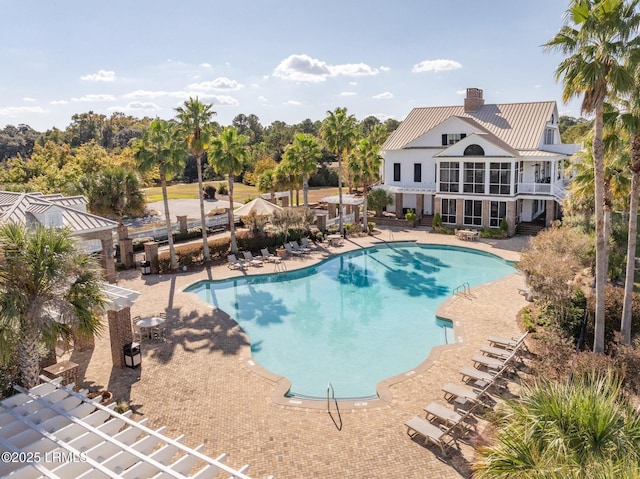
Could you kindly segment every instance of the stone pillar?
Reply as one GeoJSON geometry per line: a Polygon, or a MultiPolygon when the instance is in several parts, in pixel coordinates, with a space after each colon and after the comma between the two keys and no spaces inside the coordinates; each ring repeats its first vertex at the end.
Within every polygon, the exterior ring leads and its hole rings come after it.
{"type": "Polygon", "coordinates": [[[133,336],[130,311],[129,306],[116,311],[112,310],[107,311],[112,361],[113,366],[122,368],[125,367],[123,349],[124,345],[133,341],[133,336]]]}
{"type": "Polygon", "coordinates": [[[158,250],[159,244],[156,242],[148,242],[144,244],[144,249],[146,261],[150,263],[150,270],[151,274],[158,274],[159,272],[158,250]]]}
{"type": "Polygon", "coordinates": [[[111,230],[107,230],[96,233],[97,238],[100,239],[102,247],[100,261],[101,265],[104,270],[105,279],[110,283],[115,283],[117,279],[115,268],[113,244],[113,236],[111,230]]]}
{"type": "Polygon", "coordinates": [[[95,345],[95,338],[93,335],[85,336],[76,336],[74,335],[73,339],[74,345],[74,349],[80,352],[89,350],[94,349],[95,345]]]}
{"type": "Polygon", "coordinates": [[[335,218],[337,215],[337,205],[332,203],[329,203],[328,206],[328,214],[329,218],[335,218]]]}
{"type": "Polygon", "coordinates": [[[460,198],[456,199],[456,223],[458,226],[462,226],[464,221],[464,199],[460,198]]]}
{"type": "Polygon", "coordinates": [[[185,215],[183,216],[177,216],[177,220],[179,225],[179,229],[180,233],[185,234],[187,233],[187,216],[185,215]]]}
{"type": "Polygon", "coordinates": [[[284,207],[288,207],[289,205],[289,198],[288,196],[284,196],[281,198],[282,202],[282,206],[284,207]]]}
{"type": "Polygon", "coordinates": [[[434,216],[437,214],[441,214],[441,205],[442,203],[441,198],[437,198],[436,196],[433,201],[433,212],[434,216]]]}
{"type": "Polygon", "coordinates": [[[486,200],[482,200],[482,211],[481,216],[482,220],[482,227],[487,227],[487,229],[490,225],[490,201],[486,200]]]}
{"type": "Polygon", "coordinates": [[[354,220],[354,225],[356,225],[360,224],[360,207],[358,206],[353,206],[354,220]]]}
{"type": "Polygon", "coordinates": [[[402,218],[404,217],[403,212],[403,194],[401,193],[395,193],[395,197],[394,201],[395,207],[395,213],[397,218],[402,218]]]}
{"type": "Polygon", "coordinates": [[[506,218],[508,225],[508,229],[507,233],[510,237],[515,235],[516,229],[516,222],[517,201],[511,201],[507,202],[506,209],[506,218]]]}
{"type": "Polygon", "coordinates": [[[545,223],[546,227],[550,227],[555,219],[556,219],[555,202],[554,200],[546,200],[545,209],[545,223]]]}
{"type": "Polygon", "coordinates": [[[317,215],[316,218],[316,224],[317,228],[321,231],[326,231],[327,215],[323,214],[321,215],[317,215]]]}
{"type": "Polygon", "coordinates": [[[420,218],[425,215],[424,214],[424,194],[416,194],[416,213],[418,217],[419,218],[420,218]]]}
{"type": "Polygon", "coordinates": [[[134,257],[132,239],[128,238],[121,240],[119,244],[121,261],[126,269],[129,269],[135,266],[134,263],[134,257]]]}

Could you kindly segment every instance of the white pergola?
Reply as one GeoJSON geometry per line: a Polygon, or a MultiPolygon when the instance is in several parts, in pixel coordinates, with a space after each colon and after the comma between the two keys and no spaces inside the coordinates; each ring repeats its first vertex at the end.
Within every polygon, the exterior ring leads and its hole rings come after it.
{"type": "Polygon", "coordinates": [[[164,435],[164,427],[154,430],[146,427],[147,417],[138,422],[130,419],[131,411],[121,414],[114,411],[115,403],[103,407],[96,399],[88,399],[83,392],[76,392],[60,384],[61,379],[52,380],[42,377],[43,383],[29,390],[16,387],[19,393],[0,402],[0,453],[3,459],[0,463],[0,476],[14,479],[33,478],[141,478],[214,478],[220,472],[233,478],[250,479],[245,473],[249,465],[234,469],[224,464],[225,454],[213,459],[201,453],[202,444],[194,449],[182,444],[183,436],[172,439],[164,435]],[[193,470],[197,463],[204,464],[193,470]]]}

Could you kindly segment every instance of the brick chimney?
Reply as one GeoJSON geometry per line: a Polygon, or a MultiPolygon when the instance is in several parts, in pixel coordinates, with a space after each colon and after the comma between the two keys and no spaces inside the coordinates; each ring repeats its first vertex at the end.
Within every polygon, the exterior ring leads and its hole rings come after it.
{"type": "Polygon", "coordinates": [[[467,88],[466,93],[466,97],[464,101],[464,111],[467,113],[476,112],[480,107],[484,105],[483,90],[478,88],[467,88]]]}

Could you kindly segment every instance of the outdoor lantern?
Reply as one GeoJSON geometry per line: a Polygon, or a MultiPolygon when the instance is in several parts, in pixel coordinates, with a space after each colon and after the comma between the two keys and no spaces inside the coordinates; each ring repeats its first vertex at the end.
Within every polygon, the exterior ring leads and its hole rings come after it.
{"type": "Polygon", "coordinates": [[[141,355],[140,344],[136,342],[131,342],[124,345],[123,349],[124,353],[125,364],[127,367],[134,368],[141,364],[141,355]]]}

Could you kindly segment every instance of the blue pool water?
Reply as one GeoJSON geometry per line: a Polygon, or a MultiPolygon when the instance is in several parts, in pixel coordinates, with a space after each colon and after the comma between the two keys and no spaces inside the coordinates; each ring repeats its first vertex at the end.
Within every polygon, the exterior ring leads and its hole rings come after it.
{"type": "Polygon", "coordinates": [[[202,281],[186,289],[233,317],[249,336],[253,357],[262,367],[291,380],[291,395],[325,398],[329,381],[339,399],[376,397],[376,385],[379,381],[412,369],[425,360],[434,346],[454,342],[451,322],[436,319],[435,311],[443,301],[452,295],[453,289],[465,282],[472,286],[496,280],[515,271],[510,264],[493,255],[468,249],[433,245],[393,244],[345,253],[311,267],[282,274],[265,274],[218,281],[202,281]]]}

